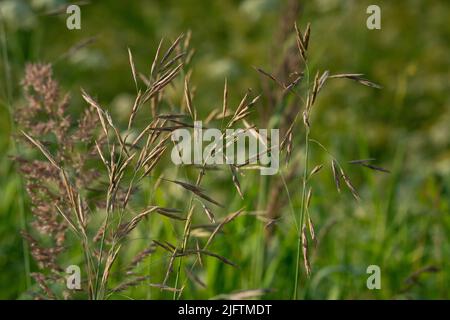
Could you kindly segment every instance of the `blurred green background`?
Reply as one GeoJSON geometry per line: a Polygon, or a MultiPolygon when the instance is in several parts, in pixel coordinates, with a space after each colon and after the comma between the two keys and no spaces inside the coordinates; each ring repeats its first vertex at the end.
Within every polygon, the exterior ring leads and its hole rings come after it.
{"type": "MultiPolygon", "coordinates": [[[[310,281],[302,277],[301,297],[319,299],[355,299],[450,298],[450,94],[450,28],[448,22],[450,2],[434,0],[426,1],[313,0],[305,1],[250,0],[240,1],[94,1],[81,5],[81,30],[66,29],[66,14],[57,10],[66,2],[57,0],[5,0],[0,2],[2,33],[2,58],[0,72],[0,299],[25,298],[27,289],[36,285],[26,275],[23,243],[19,232],[30,218],[27,199],[12,159],[11,123],[8,105],[16,106],[23,102],[19,85],[26,62],[50,62],[54,64],[54,76],[72,96],[71,110],[75,115],[85,107],[78,92],[81,86],[91,93],[117,117],[124,117],[135,90],[128,64],[127,47],[131,48],[138,70],[149,70],[159,41],[163,37],[173,41],[181,32],[192,31],[191,45],[196,51],[192,63],[192,81],[196,87],[195,104],[202,115],[221,104],[224,77],[228,77],[231,106],[237,105],[246,88],[261,92],[261,77],[252,66],[271,71],[277,65],[282,49],[283,22],[293,15],[302,28],[311,21],[310,65],[333,72],[360,72],[383,86],[383,90],[374,90],[345,81],[334,82],[323,90],[313,117],[314,129],[312,135],[342,159],[376,158],[378,164],[391,170],[390,175],[359,169],[350,173],[362,196],[360,204],[352,201],[350,194],[337,194],[329,170],[314,181],[315,191],[311,213],[318,233],[323,235],[319,246],[313,252],[313,273],[310,281]],[[382,290],[366,289],[366,267],[372,264],[380,265],[382,273],[382,290]],[[382,30],[366,29],[366,7],[374,3],[381,7],[382,30]],[[419,274],[417,283],[410,286],[407,279],[416,272],[431,266],[438,268],[437,272],[419,274]],[[90,37],[96,37],[92,44],[72,52],[71,48],[90,37]]],[[[241,217],[227,227],[226,232],[213,246],[214,251],[238,263],[240,268],[234,269],[211,260],[200,275],[208,284],[207,290],[191,286],[183,298],[208,298],[241,290],[269,288],[274,290],[262,297],[287,299],[292,296],[296,242],[296,235],[291,221],[290,206],[286,201],[280,209],[282,219],[270,241],[265,237],[262,223],[251,216],[241,217]]],[[[238,201],[230,177],[219,177],[205,182],[228,207],[220,216],[246,205],[247,209],[256,210],[263,208],[269,200],[268,183],[260,183],[258,175],[250,174],[240,182],[246,196],[243,202],[238,201]]],[[[137,286],[126,293],[134,298],[171,298],[170,294],[137,286]]],[[[150,261],[144,268],[155,269],[154,276],[160,278],[167,266],[167,260],[150,261]]],[[[160,236],[168,226],[151,219],[147,232],[160,236]]],[[[293,198],[299,199],[301,169],[289,186],[293,198]]],[[[154,196],[174,207],[181,203],[161,191],[154,196]]],[[[318,163],[323,159],[318,148],[312,150],[313,160],[318,163]]],[[[293,200],[293,211],[299,210],[299,203],[293,200]]],[[[299,124],[299,136],[304,131],[299,124]]],[[[32,261],[31,270],[37,270],[32,261]]]]}

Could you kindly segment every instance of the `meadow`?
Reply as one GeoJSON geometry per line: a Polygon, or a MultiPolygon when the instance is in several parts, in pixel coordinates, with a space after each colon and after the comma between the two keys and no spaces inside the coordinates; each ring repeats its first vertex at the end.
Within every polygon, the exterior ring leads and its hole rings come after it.
{"type": "Polygon", "coordinates": [[[366,25],[368,1],[311,0],[175,1],[81,3],[81,30],[67,30],[64,0],[18,1],[0,1],[0,242],[0,299],[371,299],[450,299],[450,120],[449,69],[450,30],[448,26],[449,2],[436,0],[399,2],[381,0],[381,30],[369,30],[366,25]],[[175,165],[170,159],[172,128],[189,128],[198,120],[214,128],[280,128],[280,166],[277,175],[263,175],[245,166],[175,165]],[[81,291],[66,289],[66,267],[81,266],[81,291]],[[367,267],[380,266],[381,289],[367,288],[367,267]]]}

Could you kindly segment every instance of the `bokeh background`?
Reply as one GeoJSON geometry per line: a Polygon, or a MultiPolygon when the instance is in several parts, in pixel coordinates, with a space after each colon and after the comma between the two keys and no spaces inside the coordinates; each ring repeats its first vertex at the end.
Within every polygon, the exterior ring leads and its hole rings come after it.
{"type": "MultiPolygon", "coordinates": [[[[322,93],[313,117],[314,129],[312,134],[341,159],[377,158],[377,164],[390,169],[390,175],[357,168],[351,175],[362,196],[360,204],[353,201],[350,194],[338,195],[328,169],[315,180],[312,214],[321,240],[313,255],[313,273],[311,279],[302,278],[301,297],[320,299],[423,299],[450,298],[450,80],[450,30],[448,22],[450,3],[446,1],[291,0],[199,1],[101,1],[81,2],[81,30],[67,30],[62,0],[2,0],[0,4],[1,15],[0,108],[0,299],[27,298],[27,291],[37,285],[28,276],[26,253],[20,233],[30,219],[29,204],[16,168],[11,158],[11,116],[8,106],[16,106],[23,102],[19,84],[27,62],[53,62],[55,77],[72,97],[71,109],[75,117],[85,106],[78,92],[81,86],[94,95],[117,117],[124,119],[135,90],[128,64],[127,47],[132,49],[137,68],[148,71],[160,38],[174,40],[181,32],[192,31],[191,46],[196,49],[192,64],[192,81],[196,87],[195,104],[201,114],[208,114],[211,109],[220,106],[224,77],[229,78],[230,104],[235,105],[248,87],[261,92],[261,77],[253,67],[274,70],[282,55],[283,43],[278,42],[293,28],[285,25],[294,18],[303,27],[311,21],[310,63],[312,67],[333,72],[360,72],[383,86],[383,90],[375,90],[344,81],[327,86],[322,93]],[[380,265],[382,273],[382,290],[366,289],[366,267],[372,264],[380,265]],[[374,3],[381,7],[382,30],[366,29],[366,7],[374,3]],[[94,42],[77,50],[72,48],[92,38],[94,42]]],[[[293,285],[296,242],[296,234],[290,221],[290,205],[285,200],[279,209],[282,219],[269,240],[263,229],[264,224],[251,215],[236,220],[214,246],[214,250],[239,264],[240,269],[233,269],[212,260],[200,275],[208,284],[207,290],[194,287],[186,290],[184,298],[209,298],[242,290],[261,288],[273,289],[264,298],[291,298],[293,285]]],[[[258,177],[249,175],[241,181],[245,197],[243,202],[237,198],[230,178],[209,179],[213,195],[229,205],[219,216],[245,205],[252,210],[263,210],[270,200],[270,182],[262,184],[258,177]]],[[[158,290],[136,287],[126,294],[135,298],[171,298],[158,290]]],[[[176,207],[176,189],[155,194],[158,201],[176,207]]],[[[147,229],[138,232],[161,235],[168,226],[152,220],[147,229]]],[[[150,261],[144,268],[165,274],[167,260],[150,261]]],[[[301,169],[289,185],[293,198],[299,198],[301,169]]],[[[324,160],[319,149],[313,149],[313,162],[324,160]]],[[[299,202],[293,199],[292,209],[299,210],[299,202]]],[[[31,272],[37,268],[31,260],[31,272]]],[[[303,149],[300,140],[296,150],[303,149]]]]}

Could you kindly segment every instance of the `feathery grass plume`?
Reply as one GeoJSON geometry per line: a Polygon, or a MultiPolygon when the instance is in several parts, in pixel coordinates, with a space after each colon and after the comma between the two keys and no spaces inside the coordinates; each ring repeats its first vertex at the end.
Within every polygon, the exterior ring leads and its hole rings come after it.
{"type": "Polygon", "coordinates": [[[48,299],[52,300],[56,299],[56,297],[53,292],[50,288],[47,282],[48,282],[47,277],[40,273],[32,273],[31,275],[36,281],[42,291],[46,294],[48,299]]]}
{"type": "Polygon", "coordinates": [[[34,279],[41,283],[50,279],[56,280],[57,287],[53,286],[45,292],[46,296],[51,297],[49,290],[57,290],[51,294],[56,298],[60,298],[65,284],[65,279],[60,276],[61,268],[59,258],[65,251],[67,227],[69,227],[80,236],[84,237],[85,216],[87,204],[80,196],[76,190],[86,187],[98,178],[98,174],[93,170],[87,168],[86,163],[89,159],[94,149],[90,142],[90,137],[97,124],[91,110],[86,110],[76,125],[68,115],[69,95],[65,95],[61,98],[59,85],[53,78],[52,67],[48,64],[28,64],[26,68],[22,85],[26,101],[25,105],[18,108],[14,115],[18,129],[22,132],[22,136],[45,157],[45,161],[32,159],[17,158],[19,169],[26,181],[26,187],[31,203],[31,210],[33,214],[33,220],[30,231],[22,234],[29,243],[32,255],[38,263],[40,269],[39,278],[34,279]],[[72,167],[75,177],[69,181],[67,174],[59,163],[63,163],[72,167]],[[74,154],[73,151],[78,149],[80,141],[86,145],[82,154],[74,154]],[[74,214],[76,223],[73,221],[72,214],[74,214]],[[61,194],[54,190],[62,190],[61,194]],[[45,247],[40,244],[45,242],[45,247]]]}

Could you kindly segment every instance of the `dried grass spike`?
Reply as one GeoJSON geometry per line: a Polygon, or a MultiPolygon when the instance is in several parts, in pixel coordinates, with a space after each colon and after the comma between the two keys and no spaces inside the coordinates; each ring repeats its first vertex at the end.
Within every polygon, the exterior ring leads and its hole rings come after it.
{"type": "Polygon", "coordinates": [[[228,107],[228,82],[226,77],[225,79],[223,95],[223,99],[222,114],[222,119],[224,119],[226,115],[228,107]]]}
{"type": "Polygon", "coordinates": [[[210,209],[205,205],[202,203],[201,203],[204,210],[207,216],[211,223],[215,223],[214,215],[210,209]]]}
{"type": "Polygon", "coordinates": [[[312,188],[310,187],[308,191],[308,192],[306,200],[306,208],[308,209],[310,206],[310,204],[312,196],[312,188]]]}
{"type": "Polygon", "coordinates": [[[333,158],[332,163],[332,169],[333,175],[335,182],[336,187],[339,193],[341,191],[340,184],[340,179],[338,166],[335,160],[333,158]]]}
{"type": "Polygon", "coordinates": [[[138,87],[137,76],[135,66],[134,60],[131,51],[129,47],[128,49],[129,61],[132,73],[133,78],[136,88],[137,92],[138,91],[138,87]]]}
{"type": "Polygon", "coordinates": [[[310,37],[311,27],[310,29],[311,24],[308,22],[303,38],[303,43],[306,51],[308,48],[308,46],[310,37]]]}
{"type": "Polygon", "coordinates": [[[302,245],[302,249],[304,261],[304,265],[308,279],[310,276],[311,272],[311,268],[308,255],[308,242],[306,234],[306,225],[303,225],[302,230],[301,239],[302,245]]]}
{"type": "Polygon", "coordinates": [[[312,220],[308,212],[308,225],[311,238],[313,241],[315,246],[316,244],[317,246],[317,242],[315,234],[314,226],[312,222],[312,220]]]}
{"type": "Polygon", "coordinates": [[[189,88],[189,81],[187,76],[185,77],[184,86],[184,91],[186,106],[192,119],[195,121],[195,116],[193,108],[191,94],[189,88]]]}
{"type": "Polygon", "coordinates": [[[323,164],[319,164],[321,165],[316,165],[311,172],[309,176],[310,179],[314,174],[315,174],[319,172],[323,167],[323,164]]]}
{"type": "Polygon", "coordinates": [[[238,179],[237,172],[234,166],[233,165],[229,165],[232,175],[232,179],[233,183],[237,190],[239,194],[242,199],[244,198],[243,195],[240,184],[238,179]]]}
{"type": "Polygon", "coordinates": [[[305,46],[303,42],[303,37],[300,30],[299,29],[296,22],[295,21],[294,27],[296,32],[296,36],[297,46],[300,54],[303,60],[306,62],[307,59],[306,54],[306,50],[305,46]]]}
{"type": "Polygon", "coordinates": [[[182,38],[184,37],[184,34],[180,34],[177,38],[172,44],[166,52],[161,60],[160,65],[164,64],[168,58],[169,58],[173,51],[177,46],[182,38]]]}
{"type": "Polygon", "coordinates": [[[340,168],[341,176],[343,179],[345,183],[349,189],[356,200],[360,200],[360,199],[359,195],[357,191],[351,182],[351,181],[347,175],[344,172],[342,168],[340,168]]]}

